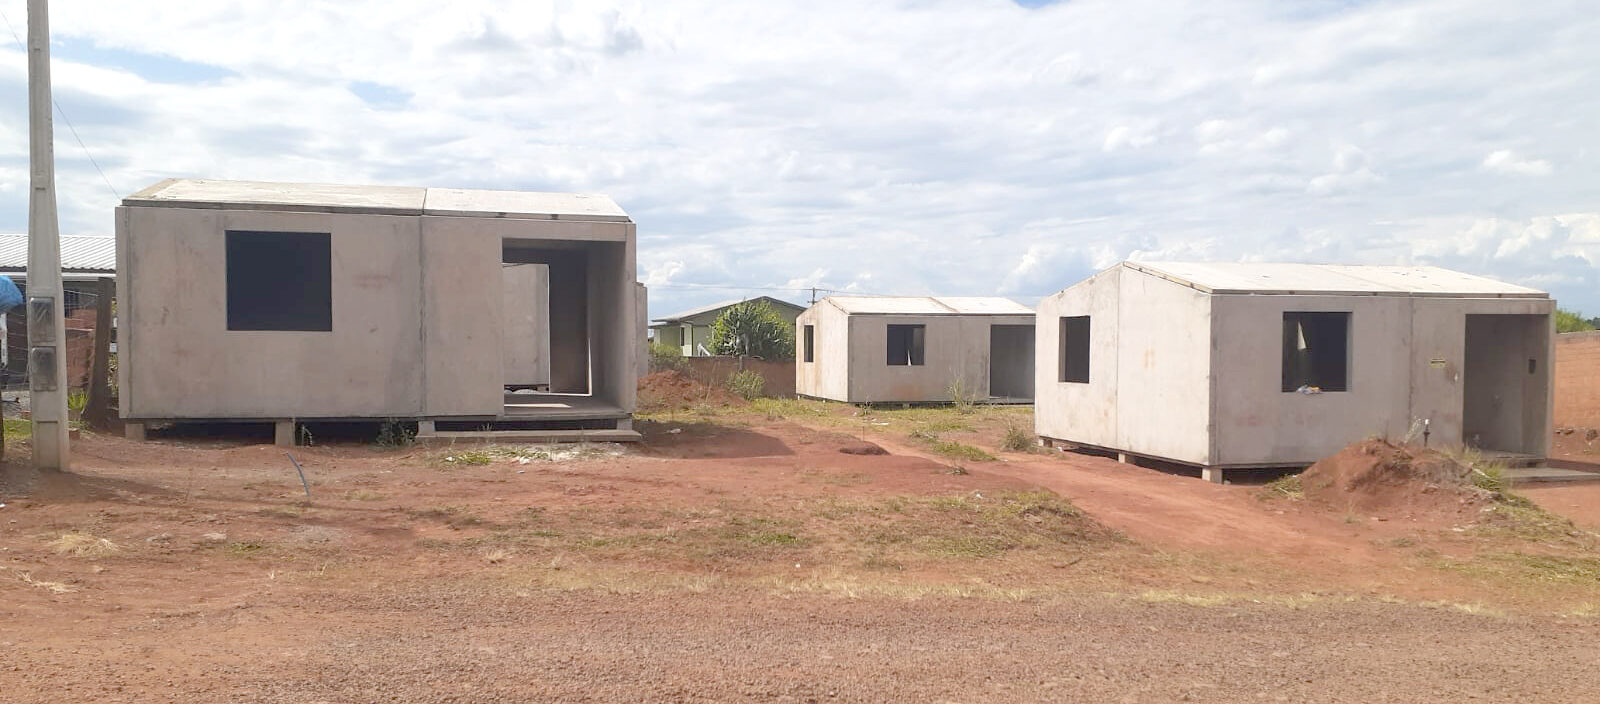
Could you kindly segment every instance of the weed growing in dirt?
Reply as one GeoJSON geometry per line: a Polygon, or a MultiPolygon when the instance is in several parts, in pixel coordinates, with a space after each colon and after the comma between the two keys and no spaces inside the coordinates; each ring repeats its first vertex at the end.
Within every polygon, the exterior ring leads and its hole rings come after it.
{"type": "Polygon", "coordinates": [[[1300,474],[1293,474],[1281,477],[1266,484],[1259,495],[1265,498],[1281,498],[1296,501],[1301,500],[1305,497],[1300,474]]]}
{"type": "Polygon", "coordinates": [[[1000,445],[1003,450],[1019,452],[1031,451],[1034,447],[1034,436],[1015,425],[1009,425],[1000,445]]]}
{"type": "Polygon", "coordinates": [[[963,415],[972,413],[977,400],[976,392],[969,387],[963,378],[955,378],[947,388],[947,394],[950,398],[953,409],[958,413],[963,415]]]}
{"type": "Polygon", "coordinates": [[[995,461],[995,457],[980,448],[954,441],[944,440],[934,433],[926,430],[917,430],[910,434],[911,438],[922,442],[935,452],[950,458],[972,461],[995,461]]]}
{"type": "Polygon", "coordinates": [[[454,450],[440,459],[443,464],[454,466],[482,466],[491,464],[494,459],[494,452],[489,449],[470,449],[466,450],[454,450]]]}
{"type": "Polygon", "coordinates": [[[225,552],[234,556],[247,556],[256,554],[265,550],[267,546],[265,543],[258,541],[238,541],[227,544],[225,548],[225,552]]]}
{"type": "Polygon", "coordinates": [[[765,380],[760,374],[752,370],[739,370],[729,376],[725,383],[728,390],[743,399],[748,401],[760,397],[765,385],[765,380]]]}
{"type": "Polygon", "coordinates": [[[381,448],[396,448],[408,446],[414,443],[417,432],[416,423],[409,423],[394,419],[388,419],[381,423],[373,444],[381,448]]]}
{"type": "Polygon", "coordinates": [[[84,533],[74,531],[63,534],[49,543],[50,547],[59,554],[88,558],[103,558],[121,551],[121,547],[109,540],[84,533]]]}
{"type": "Polygon", "coordinates": [[[367,490],[353,490],[346,493],[344,499],[354,501],[378,501],[386,499],[387,495],[379,492],[367,490]]]}

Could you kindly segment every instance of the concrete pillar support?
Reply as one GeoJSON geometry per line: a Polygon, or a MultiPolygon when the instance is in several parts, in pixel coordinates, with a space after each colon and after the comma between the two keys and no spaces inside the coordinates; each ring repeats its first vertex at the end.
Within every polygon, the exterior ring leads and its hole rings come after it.
{"type": "Polygon", "coordinates": [[[1205,467],[1201,469],[1202,474],[1202,478],[1206,481],[1217,484],[1224,484],[1224,472],[1222,468],[1216,467],[1205,467]]]}
{"type": "Polygon", "coordinates": [[[275,445],[281,447],[293,447],[296,443],[295,433],[297,424],[294,420],[281,420],[275,422],[275,445]]]}
{"type": "Polygon", "coordinates": [[[436,428],[435,421],[431,420],[418,420],[417,437],[432,437],[436,435],[436,428]]]}
{"type": "Polygon", "coordinates": [[[1128,464],[1132,464],[1131,458],[1129,454],[1124,452],[1117,452],[1117,461],[1121,463],[1128,464]]]}
{"type": "Polygon", "coordinates": [[[146,424],[142,422],[126,422],[124,425],[124,432],[127,439],[141,442],[146,440],[146,424]]]}

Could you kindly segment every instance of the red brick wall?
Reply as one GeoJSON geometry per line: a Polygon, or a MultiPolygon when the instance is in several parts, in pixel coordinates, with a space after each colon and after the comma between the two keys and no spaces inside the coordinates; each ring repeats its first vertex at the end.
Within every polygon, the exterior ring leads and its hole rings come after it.
{"type": "Polygon", "coordinates": [[[1600,427],[1600,331],[1595,332],[1565,333],[1557,335],[1555,347],[1554,382],[1554,426],[1559,427],[1600,427]]]}
{"type": "MultiPolygon", "coordinates": [[[[780,362],[745,358],[742,367],[761,374],[765,382],[762,395],[772,397],[793,397],[795,392],[795,367],[793,361],[780,362]]],[[[740,359],[733,357],[687,357],[681,359],[687,363],[689,377],[720,388],[731,375],[740,369],[740,359]]]]}

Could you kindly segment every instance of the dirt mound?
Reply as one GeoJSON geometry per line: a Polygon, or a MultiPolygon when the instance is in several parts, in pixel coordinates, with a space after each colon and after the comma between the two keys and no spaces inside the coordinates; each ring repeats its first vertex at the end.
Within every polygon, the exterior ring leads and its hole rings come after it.
{"type": "Polygon", "coordinates": [[[838,451],[845,454],[860,455],[879,456],[891,454],[886,450],[875,443],[864,441],[859,441],[846,444],[840,447],[838,451]]]}
{"type": "Polygon", "coordinates": [[[1472,468],[1449,456],[1435,450],[1399,446],[1382,440],[1366,440],[1348,446],[1338,453],[1317,462],[1300,475],[1300,486],[1307,499],[1337,509],[1371,516],[1404,518],[1447,517],[1478,513],[1484,505],[1492,501],[1495,494],[1474,486],[1471,480],[1472,468]]]}
{"type": "Polygon", "coordinates": [[[706,384],[675,370],[668,370],[653,373],[639,379],[637,401],[640,412],[653,412],[671,410],[686,410],[700,405],[720,406],[741,405],[745,403],[742,399],[720,388],[706,384]]]}

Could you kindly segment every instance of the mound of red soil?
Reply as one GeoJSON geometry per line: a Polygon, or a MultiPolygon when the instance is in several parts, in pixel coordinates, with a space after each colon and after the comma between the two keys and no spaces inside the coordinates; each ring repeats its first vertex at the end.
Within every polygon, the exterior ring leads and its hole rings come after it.
{"type": "Polygon", "coordinates": [[[745,403],[742,399],[720,388],[703,383],[677,371],[669,370],[652,373],[639,379],[637,399],[638,409],[643,412],[651,412],[671,410],[685,410],[702,405],[718,406],[741,405],[745,403]]]}
{"type": "Polygon", "coordinates": [[[856,441],[841,446],[838,451],[845,454],[875,456],[881,456],[891,454],[886,450],[875,443],[864,441],[856,441]]]}
{"type": "Polygon", "coordinates": [[[1367,440],[1353,444],[1313,465],[1300,475],[1301,488],[1307,498],[1335,509],[1369,516],[1420,519],[1429,517],[1446,518],[1477,514],[1494,497],[1491,493],[1475,487],[1470,480],[1471,468],[1438,451],[1400,446],[1381,440],[1367,440]]]}

